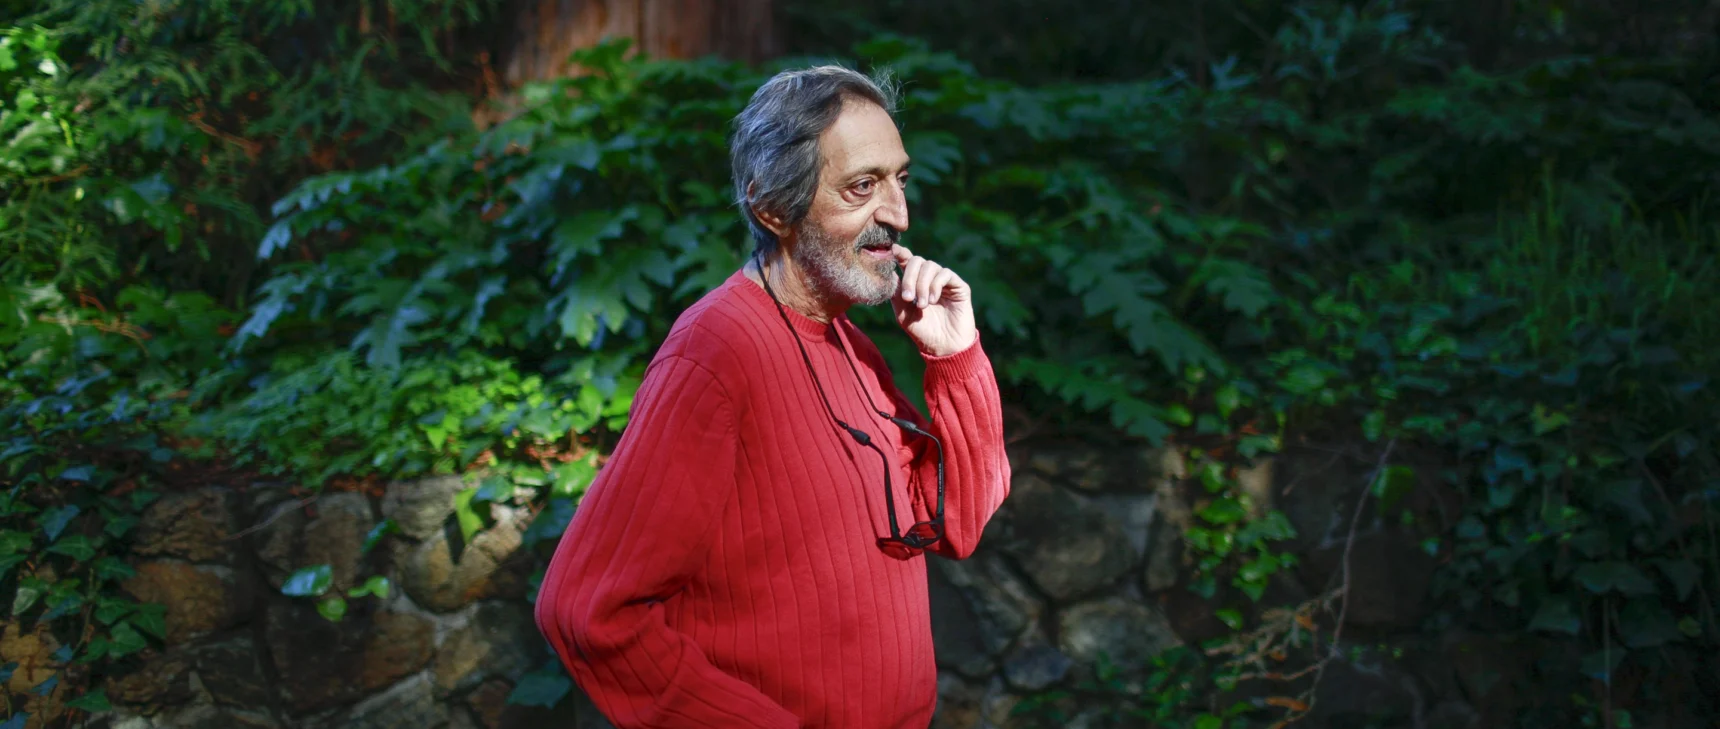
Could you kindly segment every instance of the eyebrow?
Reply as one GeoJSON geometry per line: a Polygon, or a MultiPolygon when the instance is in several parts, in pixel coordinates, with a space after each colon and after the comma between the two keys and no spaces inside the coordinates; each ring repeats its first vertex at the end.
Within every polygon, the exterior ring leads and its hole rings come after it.
{"type": "MultiPolygon", "coordinates": [[[[863,169],[853,171],[847,174],[847,178],[853,178],[862,175],[868,175],[882,177],[892,174],[890,171],[883,167],[874,165],[863,169]]],[[[911,159],[896,172],[908,172],[912,165],[911,159]]]]}

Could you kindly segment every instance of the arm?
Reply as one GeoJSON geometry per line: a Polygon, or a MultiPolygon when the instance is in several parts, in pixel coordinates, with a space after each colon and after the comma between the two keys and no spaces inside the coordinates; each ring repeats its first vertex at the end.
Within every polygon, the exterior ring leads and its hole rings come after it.
{"type": "Polygon", "coordinates": [[[654,363],[635,399],[631,425],[581,503],[547,570],[535,610],[538,625],[572,676],[605,716],[621,729],[637,727],[799,727],[798,719],[752,686],[713,667],[693,640],[666,624],[662,602],[677,594],[707,553],[715,518],[732,494],[736,441],[734,406],[712,374],[692,361],[671,356],[654,363]]]}
{"type": "MultiPolygon", "coordinates": [[[[928,423],[895,384],[879,352],[866,341],[867,353],[891,401],[894,415],[914,422],[942,441],[945,461],[945,538],[929,551],[951,559],[964,559],[972,554],[987,523],[1008,495],[1011,472],[1004,445],[1000,395],[991,364],[977,339],[966,349],[943,357],[921,353],[926,365],[924,388],[932,422],[928,423]]],[[[930,519],[935,513],[937,498],[937,446],[925,439],[910,436],[912,480],[910,486],[916,495],[914,508],[917,519],[930,519]]]]}

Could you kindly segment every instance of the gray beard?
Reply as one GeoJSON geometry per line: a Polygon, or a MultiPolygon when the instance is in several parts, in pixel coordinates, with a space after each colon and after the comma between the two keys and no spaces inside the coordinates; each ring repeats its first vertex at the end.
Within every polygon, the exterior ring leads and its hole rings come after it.
{"type": "Polygon", "coordinates": [[[827,301],[839,301],[854,305],[878,305],[889,301],[896,289],[899,281],[894,259],[875,261],[861,251],[861,247],[869,243],[894,242],[898,236],[880,226],[871,226],[850,244],[837,241],[809,219],[799,227],[792,257],[797,265],[808,277],[813,294],[827,301]]]}

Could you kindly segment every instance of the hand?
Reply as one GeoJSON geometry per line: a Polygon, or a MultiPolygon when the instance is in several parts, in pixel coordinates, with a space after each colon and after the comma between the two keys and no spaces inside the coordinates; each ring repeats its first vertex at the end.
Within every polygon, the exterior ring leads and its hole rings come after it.
{"type": "Polygon", "coordinates": [[[902,268],[899,287],[892,301],[897,321],[922,352],[932,356],[945,356],[965,350],[976,340],[977,332],[973,310],[971,287],[953,271],[927,259],[917,256],[900,244],[893,246],[892,253],[902,268]]]}

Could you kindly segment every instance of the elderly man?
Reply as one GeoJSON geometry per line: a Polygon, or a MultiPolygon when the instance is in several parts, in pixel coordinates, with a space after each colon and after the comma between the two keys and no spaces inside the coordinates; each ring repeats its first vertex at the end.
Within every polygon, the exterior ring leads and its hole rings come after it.
{"type": "Polygon", "coordinates": [[[733,185],[756,244],[751,261],[681,315],[646,372],[628,426],[611,459],[591,487],[550,564],[537,601],[537,623],[581,687],[617,727],[926,728],[937,700],[924,552],[965,559],[1009,490],[999,396],[990,361],[979,345],[970,287],[955,273],[897,244],[909,224],[905,193],[910,163],[891,115],[893,91],[859,73],[833,66],[780,73],[759,89],[737,119],[731,146],[733,185]],[[845,315],[850,306],[886,303],[925,361],[924,388],[931,419],[922,417],[897,388],[876,347],[845,315]]]}

